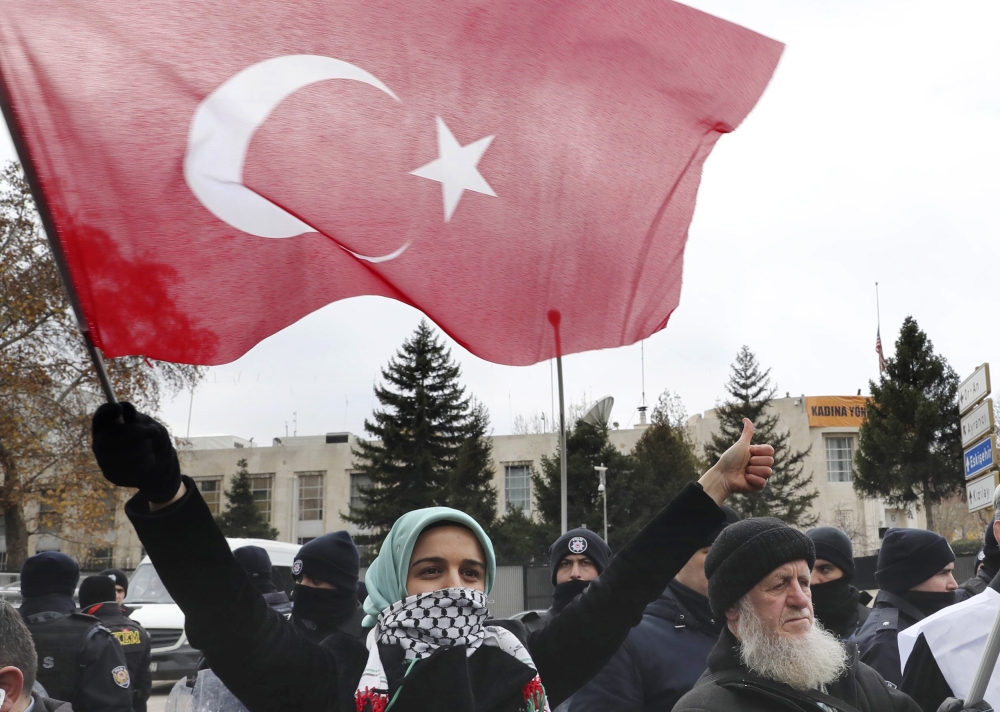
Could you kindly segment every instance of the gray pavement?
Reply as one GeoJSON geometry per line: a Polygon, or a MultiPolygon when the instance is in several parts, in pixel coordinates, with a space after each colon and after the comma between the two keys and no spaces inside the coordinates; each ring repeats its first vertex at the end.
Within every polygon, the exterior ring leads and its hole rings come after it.
{"type": "Polygon", "coordinates": [[[175,682],[154,682],[151,696],[147,703],[147,712],[164,712],[166,703],[167,697],[175,682]]]}

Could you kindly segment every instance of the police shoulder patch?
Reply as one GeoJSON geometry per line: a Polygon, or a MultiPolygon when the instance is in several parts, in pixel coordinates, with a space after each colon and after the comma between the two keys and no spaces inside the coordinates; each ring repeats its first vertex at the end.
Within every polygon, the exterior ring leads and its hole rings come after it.
{"type": "Polygon", "coordinates": [[[581,554],[587,550],[588,546],[587,540],[583,537],[576,536],[570,539],[568,546],[569,551],[574,554],[581,554]]]}
{"type": "Polygon", "coordinates": [[[126,666],[117,666],[112,671],[112,676],[115,683],[122,688],[130,688],[130,675],[126,666]]]}

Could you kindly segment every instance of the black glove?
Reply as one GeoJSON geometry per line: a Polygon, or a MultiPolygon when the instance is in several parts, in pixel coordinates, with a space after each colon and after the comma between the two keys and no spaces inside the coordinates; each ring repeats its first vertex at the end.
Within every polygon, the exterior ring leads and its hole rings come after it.
{"type": "Polygon", "coordinates": [[[966,706],[964,700],[951,697],[947,697],[938,708],[937,712],[992,712],[993,709],[989,703],[983,700],[973,705],[966,706]]]}
{"type": "Polygon", "coordinates": [[[124,402],[116,404],[107,403],[100,406],[93,417],[92,426],[93,438],[92,449],[105,478],[116,485],[137,488],[151,503],[165,503],[173,498],[181,485],[179,461],[168,432],[164,426],[149,416],[137,412],[132,404],[124,402]]]}

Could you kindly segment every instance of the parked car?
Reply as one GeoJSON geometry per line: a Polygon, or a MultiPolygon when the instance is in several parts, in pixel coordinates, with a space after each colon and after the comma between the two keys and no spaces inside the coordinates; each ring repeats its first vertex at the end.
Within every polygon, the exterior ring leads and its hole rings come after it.
{"type": "MultiPolygon", "coordinates": [[[[128,593],[124,602],[132,611],[130,616],[147,630],[151,638],[152,647],[150,668],[153,680],[176,680],[194,673],[201,653],[188,644],[184,628],[184,614],[171,598],[147,555],[141,562],[129,580],[128,593]]],[[[227,540],[232,550],[250,544],[266,549],[272,561],[272,579],[277,588],[290,593],[293,585],[291,567],[300,545],[266,540],[233,538],[227,540]]]]}

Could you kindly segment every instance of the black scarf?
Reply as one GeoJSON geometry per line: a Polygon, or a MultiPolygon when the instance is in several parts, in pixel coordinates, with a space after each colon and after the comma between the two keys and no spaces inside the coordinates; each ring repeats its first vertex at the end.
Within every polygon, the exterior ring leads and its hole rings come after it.
{"type": "Polygon", "coordinates": [[[919,610],[926,616],[931,615],[942,609],[955,603],[955,591],[939,592],[918,591],[910,590],[900,596],[919,610]]]}
{"type": "Polygon", "coordinates": [[[355,592],[348,589],[327,589],[295,584],[293,591],[293,617],[303,624],[309,631],[317,631],[325,635],[332,631],[353,614],[358,605],[355,592]]]}
{"type": "Polygon", "coordinates": [[[75,604],[72,595],[52,593],[36,596],[24,597],[19,612],[24,619],[32,615],[44,612],[54,612],[68,615],[76,610],[75,604]]]}
{"type": "Polygon", "coordinates": [[[587,588],[591,581],[578,580],[572,580],[556,585],[552,594],[552,605],[550,610],[554,614],[558,613],[587,588]]]}
{"type": "Polygon", "coordinates": [[[810,586],[813,606],[815,616],[826,629],[837,634],[849,623],[857,618],[857,614],[860,592],[850,584],[849,579],[842,578],[810,586]]]}

